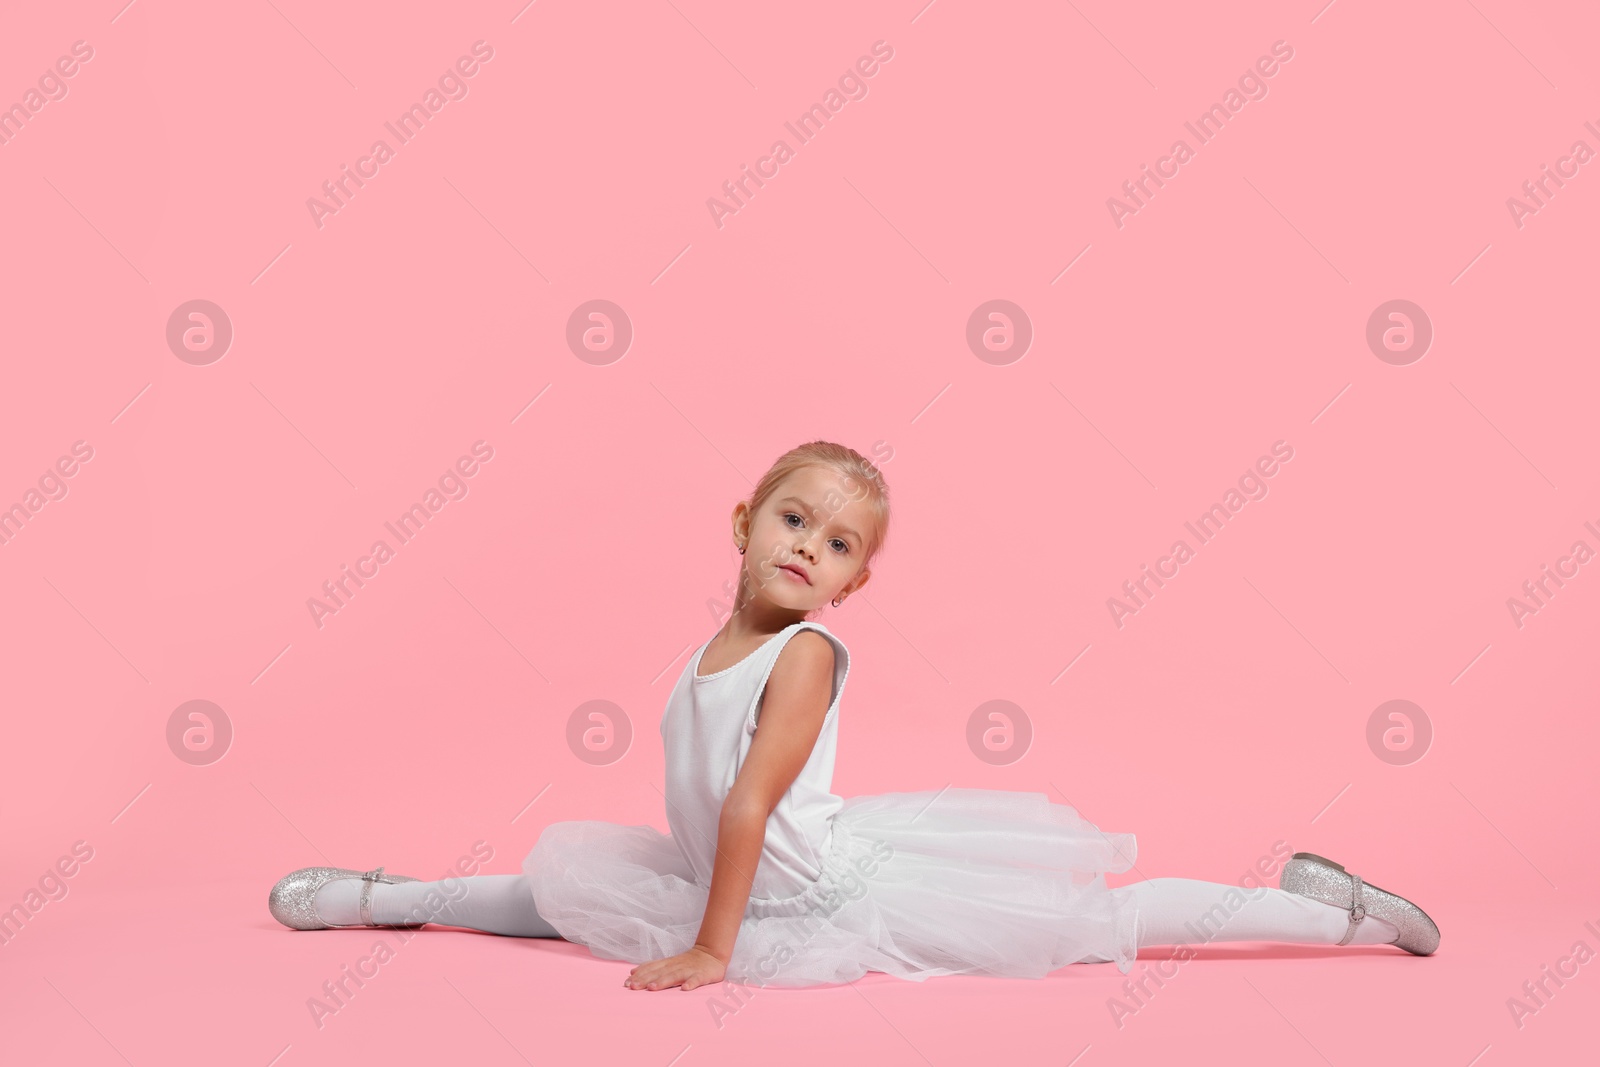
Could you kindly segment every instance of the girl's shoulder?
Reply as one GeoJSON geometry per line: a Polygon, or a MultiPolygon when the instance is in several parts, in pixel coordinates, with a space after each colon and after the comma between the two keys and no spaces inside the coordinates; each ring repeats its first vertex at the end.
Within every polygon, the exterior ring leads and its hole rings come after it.
{"type": "Polygon", "coordinates": [[[776,643],[780,656],[783,649],[794,639],[806,631],[812,631],[819,637],[825,640],[835,653],[836,667],[841,663],[847,663],[849,656],[848,650],[843,641],[822,623],[809,620],[803,620],[786,628],[789,633],[782,635],[776,643]]]}
{"type": "Polygon", "coordinates": [[[762,676],[757,686],[756,696],[746,716],[747,729],[754,730],[758,720],[759,707],[767,685],[785,648],[804,630],[813,630],[828,642],[832,649],[832,693],[826,718],[833,719],[839,706],[850,667],[850,654],[844,643],[823,624],[805,619],[786,628],[774,642],[777,647],[767,662],[762,676]]]}

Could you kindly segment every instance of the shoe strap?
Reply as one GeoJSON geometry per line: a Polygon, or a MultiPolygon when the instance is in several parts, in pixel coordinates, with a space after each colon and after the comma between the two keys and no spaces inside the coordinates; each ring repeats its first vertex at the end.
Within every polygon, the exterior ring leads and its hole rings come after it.
{"type": "Polygon", "coordinates": [[[371,926],[375,925],[372,920],[372,908],[373,886],[376,881],[389,881],[382,877],[384,868],[381,866],[373,870],[361,874],[362,884],[359,900],[358,916],[360,923],[364,926],[371,926]]]}
{"type": "Polygon", "coordinates": [[[1359,925],[1366,916],[1366,908],[1363,895],[1363,882],[1360,876],[1351,874],[1351,900],[1348,926],[1343,938],[1337,945],[1343,946],[1348,945],[1353,939],[1359,925]]]}

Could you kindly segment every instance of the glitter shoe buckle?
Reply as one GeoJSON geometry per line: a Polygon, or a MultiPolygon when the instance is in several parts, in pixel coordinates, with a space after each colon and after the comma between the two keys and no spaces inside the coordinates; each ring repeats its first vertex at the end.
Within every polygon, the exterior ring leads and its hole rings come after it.
{"type": "Polygon", "coordinates": [[[373,887],[375,882],[389,882],[383,875],[384,867],[382,866],[361,875],[362,883],[358,906],[358,918],[361,926],[376,926],[372,919],[373,887]]]}
{"type": "Polygon", "coordinates": [[[1349,944],[1354,938],[1358,925],[1363,921],[1366,915],[1366,909],[1362,893],[1363,887],[1362,879],[1358,876],[1351,874],[1351,903],[1349,911],[1349,921],[1344,937],[1337,943],[1341,946],[1349,944]]]}

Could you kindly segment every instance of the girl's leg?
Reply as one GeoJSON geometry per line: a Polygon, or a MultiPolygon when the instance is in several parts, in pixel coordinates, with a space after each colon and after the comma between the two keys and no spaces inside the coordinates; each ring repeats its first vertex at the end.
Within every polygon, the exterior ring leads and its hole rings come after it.
{"type": "MultiPolygon", "coordinates": [[[[525,874],[495,874],[446,879],[434,882],[374,883],[372,902],[372,922],[391,926],[418,921],[473,929],[506,936],[558,938],[562,936],[538,914],[525,874]]],[[[314,908],[325,923],[357,924],[361,882],[360,878],[337,878],[318,889],[314,908]]]]}
{"type": "MultiPolygon", "coordinates": [[[[1337,945],[1347,933],[1349,913],[1346,909],[1273,887],[1250,888],[1183,878],[1155,878],[1129,886],[1140,906],[1138,946],[1206,943],[1214,941],[1269,941],[1337,945]]],[[[1388,944],[1399,938],[1396,926],[1370,914],[1358,924],[1352,944],[1388,944]]]]}
{"type": "MultiPolygon", "coordinates": [[[[1269,886],[1247,889],[1239,886],[1180,878],[1156,878],[1129,885],[1139,909],[1137,944],[1140,949],[1155,945],[1194,945],[1212,942],[1254,941],[1338,945],[1348,929],[1348,910],[1269,886]]],[[[1400,936],[1396,926],[1369,913],[1358,925],[1351,945],[1390,944],[1400,936]]],[[[1107,962],[1098,955],[1083,962],[1107,962]]]]}

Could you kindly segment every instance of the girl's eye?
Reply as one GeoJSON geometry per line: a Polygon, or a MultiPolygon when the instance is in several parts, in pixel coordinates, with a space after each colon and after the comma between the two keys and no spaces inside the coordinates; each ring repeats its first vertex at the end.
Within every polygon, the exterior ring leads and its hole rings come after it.
{"type": "MultiPolygon", "coordinates": [[[[836,550],[843,554],[848,554],[849,549],[849,545],[841,539],[835,538],[830,541],[830,544],[836,544],[840,547],[836,550]]],[[[786,521],[790,518],[802,519],[801,520],[803,526],[803,519],[796,513],[784,513],[783,517],[786,521]]],[[[795,528],[791,524],[791,528],[795,528]]]]}

